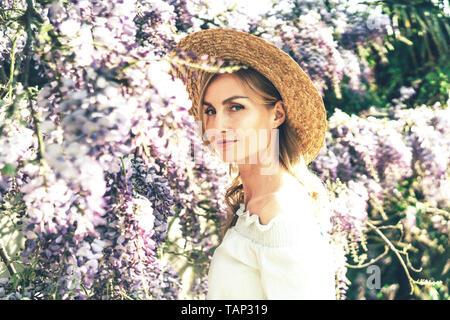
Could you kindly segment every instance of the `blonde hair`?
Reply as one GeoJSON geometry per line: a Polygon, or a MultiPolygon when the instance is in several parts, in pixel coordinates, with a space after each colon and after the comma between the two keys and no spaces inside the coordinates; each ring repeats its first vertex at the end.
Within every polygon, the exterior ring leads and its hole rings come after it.
{"type": "MultiPolygon", "coordinates": [[[[298,147],[294,133],[288,126],[286,121],[279,126],[279,161],[282,167],[286,170],[301,183],[304,185],[308,193],[313,200],[314,210],[313,214],[317,216],[322,212],[326,213],[330,212],[330,202],[328,192],[326,187],[320,178],[308,168],[302,155],[296,159],[292,157],[298,147]]],[[[246,67],[233,72],[238,78],[246,90],[252,95],[252,99],[258,103],[265,105],[269,109],[274,107],[277,101],[282,100],[281,95],[272,83],[263,75],[251,67],[246,67]]],[[[237,217],[235,213],[240,206],[244,201],[243,185],[237,168],[231,163],[229,173],[232,180],[231,184],[225,194],[225,199],[228,209],[225,221],[220,231],[220,239],[222,240],[227,230],[236,223],[237,217]]],[[[198,81],[199,98],[197,108],[194,112],[198,114],[203,125],[203,115],[200,111],[202,106],[205,93],[208,86],[221,73],[199,72],[198,81]]],[[[329,214],[320,217],[325,219],[325,224],[329,223],[329,214]]],[[[202,131],[205,129],[202,124],[202,131]]]]}

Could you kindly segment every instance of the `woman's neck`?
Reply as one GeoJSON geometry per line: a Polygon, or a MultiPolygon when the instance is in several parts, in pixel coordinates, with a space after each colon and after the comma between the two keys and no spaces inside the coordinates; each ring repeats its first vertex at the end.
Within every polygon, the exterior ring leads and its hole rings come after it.
{"type": "Polygon", "coordinates": [[[244,196],[244,204],[246,207],[249,202],[253,200],[259,199],[270,194],[278,192],[291,176],[280,164],[268,174],[264,172],[264,168],[258,164],[243,164],[239,166],[239,171],[243,186],[244,196]]]}

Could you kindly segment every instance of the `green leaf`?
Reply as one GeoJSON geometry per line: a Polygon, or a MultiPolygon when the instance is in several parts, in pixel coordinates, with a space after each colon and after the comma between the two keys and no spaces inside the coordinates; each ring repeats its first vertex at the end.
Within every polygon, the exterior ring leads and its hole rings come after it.
{"type": "Polygon", "coordinates": [[[12,280],[13,286],[13,290],[16,291],[19,284],[20,279],[19,278],[17,275],[13,275],[13,282],[12,280]]]}
{"type": "Polygon", "coordinates": [[[16,173],[16,169],[13,164],[9,163],[8,163],[4,165],[4,166],[1,170],[1,174],[3,175],[14,176],[16,173]]]}
{"type": "Polygon", "coordinates": [[[422,209],[419,209],[416,214],[416,223],[417,227],[421,228],[420,227],[423,221],[423,214],[422,209]]]}

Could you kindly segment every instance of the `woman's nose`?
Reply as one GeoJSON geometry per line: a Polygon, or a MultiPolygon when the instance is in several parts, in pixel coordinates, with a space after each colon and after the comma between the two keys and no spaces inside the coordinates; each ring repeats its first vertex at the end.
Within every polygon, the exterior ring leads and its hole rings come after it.
{"type": "Polygon", "coordinates": [[[232,121],[230,116],[225,112],[221,111],[218,111],[215,117],[214,129],[215,128],[220,131],[231,129],[232,125],[232,121]]]}
{"type": "Polygon", "coordinates": [[[230,139],[234,138],[231,133],[233,126],[233,121],[230,116],[220,111],[213,117],[211,117],[207,123],[206,129],[206,139],[212,142],[225,138],[230,139]]]}

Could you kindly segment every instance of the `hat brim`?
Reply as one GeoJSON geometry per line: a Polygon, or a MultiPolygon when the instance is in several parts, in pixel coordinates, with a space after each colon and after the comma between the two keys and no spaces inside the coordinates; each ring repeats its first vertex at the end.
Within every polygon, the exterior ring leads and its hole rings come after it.
{"type": "MultiPolygon", "coordinates": [[[[181,39],[171,53],[171,57],[175,57],[177,49],[186,52],[192,51],[199,57],[205,55],[225,60],[237,61],[253,68],[269,79],[278,90],[282,98],[286,111],[286,124],[295,132],[298,142],[297,154],[291,155],[296,158],[303,154],[306,164],[310,163],[318,154],[324,143],[327,124],[326,119],[326,110],[321,96],[311,80],[296,62],[286,53],[274,45],[263,39],[245,32],[229,29],[215,28],[196,32],[181,39]]],[[[194,107],[198,102],[198,91],[192,72],[196,70],[184,68],[187,90],[194,107]]],[[[181,76],[181,71],[176,68],[175,73],[181,76]]]]}

